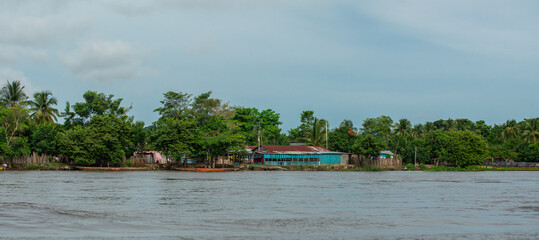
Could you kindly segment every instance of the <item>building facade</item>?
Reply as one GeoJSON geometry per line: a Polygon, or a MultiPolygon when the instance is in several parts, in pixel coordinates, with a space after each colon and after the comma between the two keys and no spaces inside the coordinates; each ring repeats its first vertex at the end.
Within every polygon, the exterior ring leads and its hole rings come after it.
{"type": "Polygon", "coordinates": [[[252,163],[257,164],[282,166],[297,165],[325,165],[342,164],[341,157],[342,153],[331,151],[323,147],[317,146],[303,146],[281,145],[261,145],[260,147],[256,147],[251,151],[253,156],[252,159],[252,163]]]}

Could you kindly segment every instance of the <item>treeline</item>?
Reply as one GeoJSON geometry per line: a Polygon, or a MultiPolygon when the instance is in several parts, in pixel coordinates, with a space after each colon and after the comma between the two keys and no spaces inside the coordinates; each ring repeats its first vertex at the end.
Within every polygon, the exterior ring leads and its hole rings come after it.
{"type": "Polygon", "coordinates": [[[224,155],[229,151],[243,152],[246,145],[269,144],[285,145],[293,141],[319,146],[329,145],[331,150],[377,157],[381,150],[391,150],[400,155],[405,163],[432,163],[439,162],[464,166],[492,159],[511,159],[517,161],[539,161],[539,148],[537,128],[539,118],[528,119],[518,122],[511,120],[499,125],[488,126],[484,121],[473,122],[467,119],[441,120],[413,126],[406,118],[395,122],[387,116],[367,118],[358,130],[350,120],[345,120],[337,127],[330,130],[327,121],[314,116],[314,111],[303,111],[300,117],[301,125],[284,133],[280,127],[280,115],[271,109],[261,110],[252,107],[232,106],[211,96],[211,91],[197,96],[180,92],[166,92],[160,105],[155,111],[159,113],[159,120],[147,126],[127,114],[131,108],[122,106],[122,98],[91,91],[84,93],[82,102],[66,103],[66,108],[61,112],[55,108],[57,101],[49,91],[36,92],[31,100],[25,93],[23,87],[19,81],[7,82],[0,91],[0,120],[3,137],[0,141],[0,153],[4,162],[12,163],[14,158],[28,156],[31,152],[51,156],[61,156],[78,165],[113,166],[129,165],[128,158],[136,151],[157,150],[178,161],[187,157],[203,157],[207,166],[214,166],[218,155],[224,155]],[[59,118],[64,118],[63,123],[59,123],[59,118]]]}

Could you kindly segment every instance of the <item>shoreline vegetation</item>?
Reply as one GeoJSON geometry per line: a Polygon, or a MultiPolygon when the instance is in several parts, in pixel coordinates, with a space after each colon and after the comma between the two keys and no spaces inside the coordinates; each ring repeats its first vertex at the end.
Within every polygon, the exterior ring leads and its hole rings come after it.
{"type": "MultiPolygon", "coordinates": [[[[82,102],[68,103],[62,112],[55,108],[58,102],[50,91],[35,92],[31,99],[24,91],[25,86],[19,81],[7,81],[0,91],[0,162],[11,168],[18,164],[24,164],[27,169],[62,169],[67,167],[55,162],[65,163],[69,166],[102,167],[140,167],[144,164],[158,162],[187,167],[188,162],[199,164],[206,168],[216,168],[220,157],[225,156],[242,160],[233,163],[253,163],[244,157],[250,151],[247,146],[305,144],[303,145],[325,147],[331,151],[358,156],[363,159],[378,159],[382,152],[390,152],[406,166],[410,164],[445,166],[456,166],[456,170],[464,170],[490,162],[539,162],[539,117],[533,116],[518,121],[510,120],[500,124],[489,125],[483,120],[473,121],[466,119],[441,119],[429,122],[413,124],[405,118],[395,121],[388,116],[382,116],[364,119],[360,127],[354,126],[353,121],[345,119],[337,126],[330,127],[328,121],[315,115],[313,110],[304,110],[299,115],[300,125],[285,132],[281,127],[280,114],[272,109],[260,110],[254,107],[233,106],[220,99],[213,97],[211,91],[197,95],[181,92],[170,91],[163,94],[163,99],[154,111],[160,115],[155,122],[147,124],[127,114],[133,106],[124,107],[121,98],[94,91],[87,91],[82,96],[82,102]],[[138,153],[158,152],[161,157],[147,161],[143,157],[136,159],[138,153]],[[35,163],[46,165],[31,165],[35,163]]],[[[289,170],[307,170],[307,167],[295,166],[289,170]]],[[[357,170],[378,170],[374,167],[364,167],[357,170]]],[[[349,160],[348,164],[363,165],[349,160]]]]}
{"type": "MultiPolygon", "coordinates": [[[[230,165],[222,167],[236,171],[360,171],[369,172],[392,171],[420,171],[443,172],[468,172],[491,171],[539,171],[539,167],[497,167],[481,165],[473,165],[464,167],[454,166],[443,166],[425,165],[421,164],[416,166],[412,164],[410,164],[388,168],[382,168],[375,166],[368,165],[360,167],[352,165],[332,165],[310,166],[305,165],[289,166],[276,166],[253,164],[244,164],[240,165],[230,165]]],[[[64,163],[34,163],[30,164],[18,164],[9,169],[4,169],[7,171],[82,171],[75,166],[64,163]]],[[[173,169],[179,166],[175,165],[170,165],[146,164],[147,171],[177,171],[173,169]]],[[[195,169],[198,166],[190,166],[189,168],[195,169]]],[[[129,171],[129,166],[124,168],[129,171]]]]}

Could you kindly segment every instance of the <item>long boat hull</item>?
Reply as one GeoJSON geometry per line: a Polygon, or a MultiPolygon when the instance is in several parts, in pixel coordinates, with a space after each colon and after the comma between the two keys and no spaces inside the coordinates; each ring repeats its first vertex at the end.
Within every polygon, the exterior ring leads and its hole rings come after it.
{"type": "Polygon", "coordinates": [[[149,170],[145,167],[86,167],[76,166],[77,169],[85,171],[142,171],[149,170]]]}
{"type": "Polygon", "coordinates": [[[232,168],[173,168],[174,170],[181,171],[201,172],[215,172],[232,171],[236,171],[236,169],[232,168]]]}

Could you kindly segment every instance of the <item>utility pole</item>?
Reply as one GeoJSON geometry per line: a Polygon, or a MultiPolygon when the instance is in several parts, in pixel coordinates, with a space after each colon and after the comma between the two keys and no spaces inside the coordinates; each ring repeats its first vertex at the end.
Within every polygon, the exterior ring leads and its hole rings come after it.
{"type": "Polygon", "coordinates": [[[417,146],[415,146],[415,151],[414,162],[414,166],[417,166],[416,157],[417,159],[417,146]]]}
{"type": "Polygon", "coordinates": [[[258,123],[258,151],[260,151],[260,143],[262,139],[261,140],[260,127],[260,123],[258,123]]]}
{"type": "Polygon", "coordinates": [[[326,120],[326,130],[325,128],[326,132],[326,148],[329,149],[328,144],[328,123],[326,120]]]}

